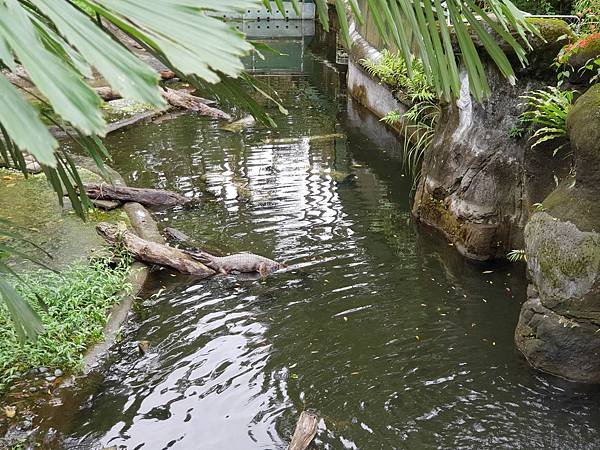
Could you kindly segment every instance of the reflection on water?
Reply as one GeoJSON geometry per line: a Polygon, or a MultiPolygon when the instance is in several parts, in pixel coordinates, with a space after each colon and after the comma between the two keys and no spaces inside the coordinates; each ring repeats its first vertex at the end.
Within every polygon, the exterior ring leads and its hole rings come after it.
{"type": "Polygon", "coordinates": [[[488,269],[465,263],[445,242],[423,230],[417,234],[410,217],[409,180],[402,176],[400,164],[386,155],[386,140],[378,140],[381,128],[360,131],[356,125],[362,111],[348,107],[335,72],[305,51],[301,72],[264,79],[277,88],[290,112],[274,131],[257,126],[238,134],[221,131],[216,122],[188,115],[111,136],[108,145],[114,156],[114,165],[132,185],[175,189],[203,200],[201,209],[167,211],[157,215],[162,224],[178,228],[210,247],[229,252],[247,250],[304,267],[259,281],[218,278],[200,282],[162,272],[156,287],[165,287],[141,305],[137,322],[116,347],[100,387],[89,397],[68,429],[67,447],[119,446],[129,449],[260,449],[285,448],[301,409],[312,408],[324,418],[316,442],[323,448],[594,448],[599,437],[598,390],[562,382],[533,372],[514,350],[512,335],[525,289],[523,267],[505,266],[488,269]],[[136,340],[149,340],[152,348],[143,358],[136,353],[136,340]]]}

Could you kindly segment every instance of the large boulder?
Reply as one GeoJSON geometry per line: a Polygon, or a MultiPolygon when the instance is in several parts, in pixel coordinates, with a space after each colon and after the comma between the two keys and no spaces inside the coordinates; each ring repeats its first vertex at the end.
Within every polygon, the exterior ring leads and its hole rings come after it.
{"type": "MultiPolygon", "coordinates": [[[[541,145],[533,149],[528,137],[514,138],[511,132],[518,123],[518,116],[523,110],[521,95],[530,90],[542,88],[556,78],[550,65],[564,43],[559,37],[570,32],[565,22],[552,19],[535,22],[547,38],[534,43],[534,50],[528,55],[531,65],[517,72],[518,82],[513,86],[498,71],[494,63],[484,56],[483,60],[492,92],[489,98],[479,104],[470,96],[467,76],[463,74],[461,94],[457,102],[445,106],[431,146],[427,151],[422,167],[422,177],[416,191],[413,212],[417,219],[440,230],[465,256],[477,260],[486,260],[505,256],[509,250],[523,247],[523,230],[534,204],[542,201],[556,185],[555,180],[568,174],[569,163],[563,158],[553,158],[552,150],[541,145]]],[[[513,66],[518,68],[518,62],[514,61],[513,66]]]]}
{"type": "Polygon", "coordinates": [[[528,272],[531,284],[528,293],[528,299],[523,305],[515,334],[515,340],[517,347],[535,368],[572,380],[591,383],[600,383],[600,205],[598,201],[600,197],[600,85],[596,85],[580,97],[567,117],[567,124],[571,144],[575,157],[575,176],[567,179],[543,201],[544,211],[535,213],[525,228],[525,238],[528,272]]]}

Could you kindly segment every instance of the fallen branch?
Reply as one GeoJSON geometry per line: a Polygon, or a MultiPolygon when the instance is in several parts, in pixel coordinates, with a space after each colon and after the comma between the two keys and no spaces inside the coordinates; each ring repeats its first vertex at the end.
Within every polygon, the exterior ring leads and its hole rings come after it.
{"type": "Polygon", "coordinates": [[[308,448],[315,436],[317,431],[317,427],[319,419],[317,415],[311,412],[303,411],[298,421],[290,444],[287,450],[304,450],[308,448]]]}
{"type": "Polygon", "coordinates": [[[130,231],[124,230],[120,230],[118,226],[105,223],[99,223],[96,227],[98,234],[102,237],[110,244],[114,246],[121,246],[131,254],[136,260],[147,263],[154,264],[173,269],[183,274],[187,274],[204,277],[213,276],[215,272],[178,249],[143,239],[130,231]]]}
{"type": "Polygon", "coordinates": [[[186,205],[192,203],[193,200],[175,192],[155,189],[133,188],[119,185],[113,185],[106,183],[84,183],[84,189],[89,198],[93,200],[117,200],[123,202],[136,202],[146,206],[163,206],[167,207],[179,205],[186,205]]]}
{"type": "Polygon", "coordinates": [[[206,104],[207,100],[192,95],[184,90],[176,90],[164,87],[161,92],[163,97],[172,106],[196,112],[203,115],[218,119],[231,120],[231,116],[228,114],[216,108],[211,107],[206,104]]]}

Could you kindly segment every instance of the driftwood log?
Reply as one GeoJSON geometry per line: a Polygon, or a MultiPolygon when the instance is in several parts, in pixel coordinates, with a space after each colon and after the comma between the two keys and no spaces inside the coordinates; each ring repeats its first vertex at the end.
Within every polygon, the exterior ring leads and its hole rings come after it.
{"type": "Polygon", "coordinates": [[[191,204],[193,200],[182,195],[171,191],[152,189],[134,188],[118,185],[113,185],[106,183],[84,183],[84,189],[89,198],[93,200],[116,200],[122,202],[136,202],[146,206],[162,206],[167,207],[191,204]]]}
{"type": "Polygon", "coordinates": [[[306,450],[309,446],[316,435],[319,418],[316,414],[308,411],[303,411],[301,414],[296,426],[291,442],[287,450],[306,450]]]}
{"type": "Polygon", "coordinates": [[[143,239],[130,231],[122,230],[117,226],[106,223],[99,223],[96,227],[98,234],[106,240],[110,245],[119,245],[125,248],[136,260],[173,269],[181,273],[203,277],[213,276],[215,272],[178,249],[165,245],[143,239]]]}
{"type": "Polygon", "coordinates": [[[231,116],[228,114],[216,108],[208,106],[205,99],[191,95],[190,93],[184,90],[176,90],[165,87],[161,91],[163,98],[171,105],[175,107],[197,112],[202,115],[208,116],[214,118],[227,120],[231,120],[231,116]]]}

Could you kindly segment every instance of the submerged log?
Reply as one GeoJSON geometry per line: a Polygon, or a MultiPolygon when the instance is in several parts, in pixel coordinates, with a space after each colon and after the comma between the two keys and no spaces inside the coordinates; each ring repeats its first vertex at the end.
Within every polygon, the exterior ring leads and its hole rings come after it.
{"type": "Polygon", "coordinates": [[[176,90],[164,87],[161,92],[163,96],[168,103],[173,106],[196,112],[203,115],[218,119],[231,120],[231,116],[228,114],[216,108],[208,106],[205,99],[195,96],[184,90],[176,90]]]}
{"type": "Polygon", "coordinates": [[[303,411],[301,414],[296,426],[291,442],[287,450],[306,450],[309,446],[316,435],[319,418],[316,414],[308,411],[303,411]]]}
{"type": "Polygon", "coordinates": [[[170,268],[184,274],[206,277],[213,275],[215,272],[178,249],[143,239],[130,231],[122,230],[117,226],[106,223],[99,223],[96,227],[98,234],[106,240],[109,244],[124,247],[136,260],[148,263],[170,268]]]}
{"type": "Polygon", "coordinates": [[[194,201],[178,193],[164,190],[152,189],[134,188],[118,185],[113,185],[106,183],[84,183],[85,192],[91,200],[117,200],[123,202],[136,202],[146,206],[166,206],[187,205],[194,201]]]}

